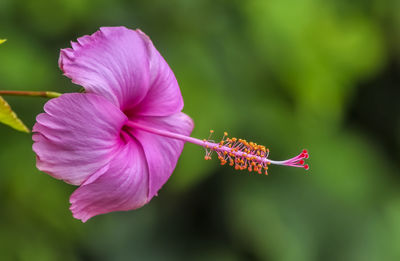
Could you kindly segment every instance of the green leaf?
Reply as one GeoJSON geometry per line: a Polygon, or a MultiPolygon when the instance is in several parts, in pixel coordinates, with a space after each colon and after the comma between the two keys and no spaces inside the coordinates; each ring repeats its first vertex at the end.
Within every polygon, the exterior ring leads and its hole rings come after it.
{"type": "Polygon", "coordinates": [[[0,39],[0,44],[4,43],[6,40],[7,39],[0,39]]]}
{"type": "Polygon", "coordinates": [[[25,125],[12,110],[9,104],[0,96],[0,122],[5,124],[19,131],[25,132],[28,133],[30,132],[28,128],[25,125]]]}

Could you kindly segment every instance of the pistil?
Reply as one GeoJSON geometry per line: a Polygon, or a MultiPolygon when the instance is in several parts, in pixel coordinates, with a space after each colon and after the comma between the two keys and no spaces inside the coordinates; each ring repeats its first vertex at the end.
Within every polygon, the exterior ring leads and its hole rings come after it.
{"type": "Polygon", "coordinates": [[[222,165],[229,163],[230,166],[234,166],[235,170],[247,170],[250,172],[254,171],[261,174],[263,170],[267,176],[268,165],[272,164],[295,167],[300,167],[308,170],[309,166],[304,164],[306,159],[309,157],[307,150],[303,150],[300,154],[290,159],[282,161],[277,161],[269,159],[269,149],[262,145],[252,142],[248,142],[244,139],[228,138],[228,134],[225,132],[223,137],[220,142],[216,143],[210,139],[213,132],[211,129],[209,138],[202,140],[176,133],[158,129],[146,126],[129,120],[126,125],[132,128],[141,130],[166,137],[180,140],[201,146],[206,150],[205,160],[210,160],[213,152],[216,153],[222,165]]]}

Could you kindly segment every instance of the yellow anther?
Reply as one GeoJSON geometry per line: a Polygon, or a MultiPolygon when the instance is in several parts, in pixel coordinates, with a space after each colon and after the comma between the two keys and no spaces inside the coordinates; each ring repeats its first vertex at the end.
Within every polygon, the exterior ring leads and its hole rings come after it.
{"type": "MultiPolygon", "coordinates": [[[[211,154],[209,150],[213,150],[217,152],[218,159],[220,160],[220,165],[224,165],[228,163],[230,166],[234,166],[236,170],[244,170],[246,169],[250,172],[254,171],[261,174],[264,169],[266,175],[268,175],[267,171],[268,167],[271,163],[267,161],[265,162],[261,160],[266,159],[267,153],[270,150],[264,146],[263,146],[251,141],[248,142],[244,139],[239,139],[235,137],[231,138],[227,137],[228,133],[225,131],[221,141],[214,143],[208,142],[210,138],[207,139],[203,139],[204,144],[207,149],[206,152],[205,160],[211,160],[211,154]],[[241,144],[237,146],[239,142],[241,144]],[[210,144],[214,144],[211,147],[210,144]]],[[[213,132],[214,134],[214,130],[210,130],[210,137],[213,132]]]]}

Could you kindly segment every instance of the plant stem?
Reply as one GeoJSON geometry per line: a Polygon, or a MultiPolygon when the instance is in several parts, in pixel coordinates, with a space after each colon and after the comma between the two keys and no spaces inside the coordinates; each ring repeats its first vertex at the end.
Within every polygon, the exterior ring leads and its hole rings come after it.
{"type": "Polygon", "coordinates": [[[48,91],[0,91],[0,96],[6,95],[13,96],[27,96],[36,97],[55,98],[61,96],[61,93],[54,92],[48,91]]]}

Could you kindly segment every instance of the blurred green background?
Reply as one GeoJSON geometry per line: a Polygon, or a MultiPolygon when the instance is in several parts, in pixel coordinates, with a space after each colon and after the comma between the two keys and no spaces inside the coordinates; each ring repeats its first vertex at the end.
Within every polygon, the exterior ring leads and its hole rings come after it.
{"type": "MultiPolygon", "coordinates": [[[[180,85],[185,102],[184,111],[194,119],[196,126],[192,136],[206,138],[210,129],[214,129],[216,140],[225,131],[234,136],[257,142],[270,148],[272,158],[278,160],[294,156],[305,147],[311,152],[310,170],[271,166],[269,176],[259,176],[220,166],[216,160],[204,162],[204,150],[191,144],[187,144],[172,177],[150,204],[136,211],[113,213],[96,217],[84,224],[72,218],[68,202],[69,196],[75,188],[39,172],[35,167],[35,156],[31,149],[31,136],[0,125],[0,260],[305,260],[400,260],[400,0],[300,0],[250,0],[246,1],[210,0],[199,1],[179,0],[132,1],[80,0],[0,0],[0,37],[9,39],[0,48],[0,90],[45,90],[71,93],[80,89],[63,76],[57,65],[59,50],[69,46],[69,41],[94,32],[101,26],[124,25],[131,28],[139,28],[148,34],[174,71],[180,85]]],[[[5,97],[20,116],[31,128],[46,99],[26,97],[5,97]]]]}

